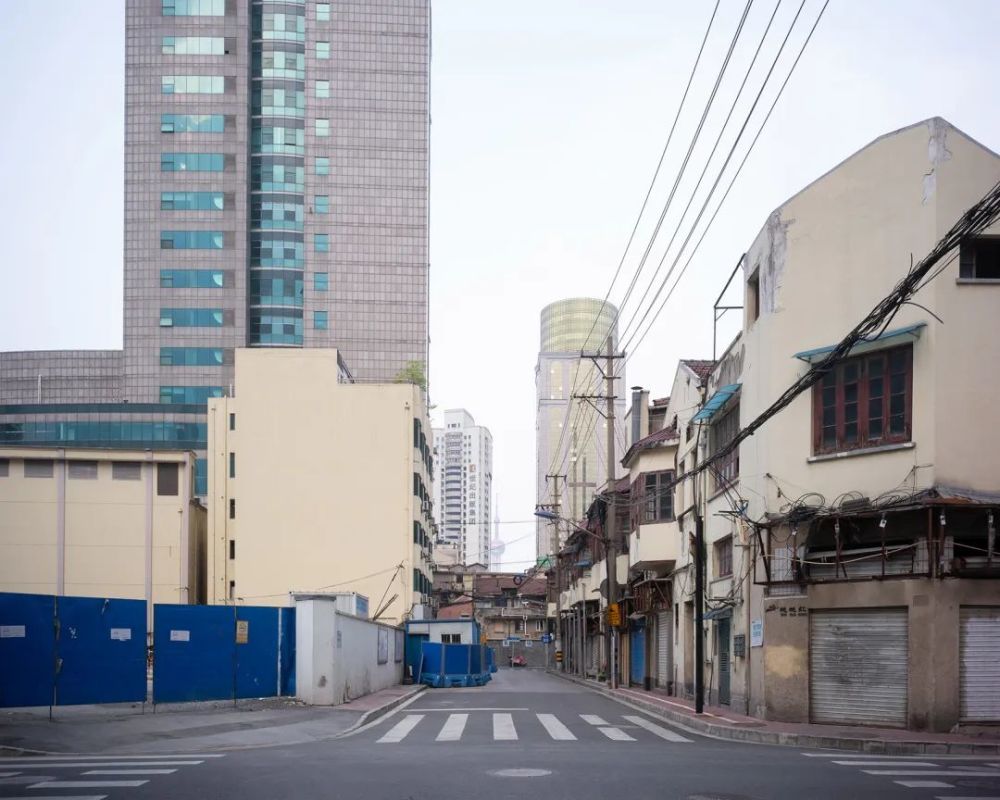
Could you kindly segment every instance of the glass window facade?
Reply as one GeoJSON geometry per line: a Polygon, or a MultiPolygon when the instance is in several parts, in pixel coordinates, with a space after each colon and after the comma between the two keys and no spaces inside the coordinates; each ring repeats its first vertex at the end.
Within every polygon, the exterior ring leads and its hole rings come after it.
{"type": "Polygon", "coordinates": [[[160,249],[225,249],[225,234],[221,231],[161,231],[160,238],[160,249]]]}
{"type": "Polygon", "coordinates": [[[226,78],[222,76],[196,75],[167,75],[161,77],[161,94],[224,94],[226,90],[226,78]]]}
{"type": "Polygon", "coordinates": [[[323,195],[317,195],[314,199],[314,212],[320,214],[325,214],[329,213],[329,196],[323,195]]]}
{"type": "Polygon", "coordinates": [[[252,26],[254,37],[267,41],[280,41],[305,42],[305,18],[304,13],[300,14],[287,11],[283,12],[274,12],[258,6],[253,9],[252,26]]]}
{"type": "Polygon", "coordinates": [[[195,347],[160,347],[160,366],[221,366],[224,361],[224,348],[195,347]]]}
{"type": "Polygon", "coordinates": [[[318,272],[314,274],[314,291],[328,291],[329,285],[328,273],[324,272],[318,272]]]}
{"type": "Polygon", "coordinates": [[[330,81],[326,80],[317,80],[315,83],[315,97],[321,99],[330,98],[330,81]]]}
{"type": "Polygon", "coordinates": [[[163,16],[225,16],[226,0],[161,0],[163,16]]]}
{"type": "Polygon", "coordinates": [[[224,322],[224,314],[223,309],[204,308],[161,308],[160,313],[160,327],[222,327],[224,322]]]}
{"type": "Polygon", "coordinates": [[[257,273],[250,278],[250,306],[272,306],[301,307],[303,303],[303,282],[302,273],[294,271],[269,271],[262,273],[257,273]]]}
{"type": "Polygon", "coordinates": [[[161,158],[161,170],[166,172],[191,171],[223,172],[225,168],[225,159],[224,154],[218,153],[162,153],[161,158]]]}
{"type": "Polygon", "coordinates": [[[304,167],[289,159],[288,161],[279,158],[253,157],[251,172],[255,188],[265,192],[284,192],[301,193],[304,189],[304,167]]]}
{"type": "Polygon", "coordinates": [[[305,90],[296,88],[266,86],[255,84],[252,94],[252,111],[255,115],[285,117],[304,117],[305,109],[305,90]]]}
{"type": "Polygon", "coordinates": [[[317,59],[330,59],[330,43],[320,41],[316,43],[316,55],[317,59]]]}
{"type": "Polygon", "coordinates": [[[222,55],[226,54],[225,41],[223,37],[170,36],[169,36],[163,36],[162,40],[161,53],[167,55],[222,55]]]}
{"type": "Polygon", "coordinates": [[[276,344],[299,345],[303,344],[303,326],[302,311],[289,310],[284,313],[270,313],[250,316],[250,334],[254,342],[265,344],[276,344]]]}
{"type": "Polygon", "coordinates": [[[218,386],[161,386],[159,391],[160,403],[165,404],[205,404],[209,398],[224,397],[224,387],[218,386]]]}
{"type": "Polygon", "coordinates": [[[225,119],[223,115],[161,114],[161,132],[166,133],[223,133],[225,129],[225,119]]]}
{"type": "Polygon", "coordinates": [[[299,231],[303,229],[304,206],[302,202],[297,202],[296,198],[285,195],[277,195],[261,194],[251,197],[251,210],[254,227],[266,230],[278,229],[299,231]]]}
{"type": "Polygon", "coordinates": [[[314,248],[316,252],[329,252],[329,234],[314,234],[314,248]]]}
{"type": "Polygon", "coordinates": [[[225,209],[225,198],[223,192],[161,192],[160,210],[196,211],[220,211],[225,209]]]}
{"type": "Polygon", "coordinates": [[[330,174],[330,161],[329,157],[316,157],[315,162],[315,174],[318,176],[325,176],[330,174]]]}
{"type": "Polygon", "coordinates": [[[11,445],[36,445],[55,446],[71,443],[81,446],[110,447],[120,447],[132,445],[152,448],[169,444],[184,449],[205,449],[207,440],[207,423],[138,421],[54,421],[8,422],[0,423],[0,443],[11,445]]]}
{"type": "Polygon", "coordinates": [[[315,132],[317,137],[328,137],[330,134],[330,119],[318,118],[315,121],[315,132]]]}
{"type": "Polygon", "coordinates": [[[328,311],[314,311],[314,328],[317,330],[328,330],[328,311]]]}
{"type": "Polygon", "coordinates": [[[289,52],[280,50],[268,51],[254,52],[253,63],[254,74],[266,78],[288,78],[300,80],[305,79],[305,52],[289,52]]]}
{"type": "Polygon", "coordinates": [[[258,267],[296,267],[300,269],[304,267],[304,245],[302,239],[302,235],[289,232],[253,232],[251,236],[250,250],[251,268],[258,267]]]}
{"type": "Polygon", "coordinates": [[[226,285],[224,272],[219,270],[189,269],[162,269],[160,273],[160,288],[222,288],[226,285]]]}
{"type": "Polygon", "coordinates": [[[263,125],[253,127],[251,138],[252,149],[256,152],[263,153],[275,153],[299,155],[304,155],[304,128],[291,126],[273,125],[263,125]]]}
{"type": "Polygon", "coordinates": [[[321,22],[330,21],[330,3],[317,3],[316,8],[316,19],[321,22]]]}

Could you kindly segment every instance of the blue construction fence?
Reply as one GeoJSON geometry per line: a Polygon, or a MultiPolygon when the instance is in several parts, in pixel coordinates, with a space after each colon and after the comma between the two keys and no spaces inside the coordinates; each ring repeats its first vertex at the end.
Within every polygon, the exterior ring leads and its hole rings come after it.
{"type": "Polygon", "coordinates": [[[492,674],[496,669],[492,650],[484,645],[442,643],[422,641],[418,672],[415,680],[435,688],[481,686],[490,681],[492,674]]]}
{"type": "MultiPolygon", "coordinates": [[[[148,695],[147,605],[141,600],[0,593],[0,707],[48,706],[147,701],[148,695]]],[[[156,604],[153,609],[152,694],[153,703],[266,697],[294,695],[295,612],[293,608],[156,604]]]]}

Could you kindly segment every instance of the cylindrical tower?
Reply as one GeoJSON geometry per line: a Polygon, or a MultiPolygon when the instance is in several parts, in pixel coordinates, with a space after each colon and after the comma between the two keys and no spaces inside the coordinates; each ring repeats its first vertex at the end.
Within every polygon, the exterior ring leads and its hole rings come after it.
{"type": "Polygon", "coordinates": [[[615,306],[595,298],[570,298],[554,302],[544,307],[541,313],[540,353],[583,351],[592,352],[604,345],[609,329],[612,329],[612,345],[617,350],[617,310],[615,306]]]}

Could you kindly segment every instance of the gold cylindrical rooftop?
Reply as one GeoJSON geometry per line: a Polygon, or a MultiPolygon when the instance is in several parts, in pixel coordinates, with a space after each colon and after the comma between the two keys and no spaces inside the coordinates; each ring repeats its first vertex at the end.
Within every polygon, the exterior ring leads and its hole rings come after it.
{"type": "Polygon", "coordinates": [[[613,348],[617,350],[617,326],[615,320],[617,313],[616,307],[599,299],[591,298],[570,298],[554,302],[544,307],[541,314],[540,352],[568,352],[593,351],[603,346],[610,327],[613,348]]]}

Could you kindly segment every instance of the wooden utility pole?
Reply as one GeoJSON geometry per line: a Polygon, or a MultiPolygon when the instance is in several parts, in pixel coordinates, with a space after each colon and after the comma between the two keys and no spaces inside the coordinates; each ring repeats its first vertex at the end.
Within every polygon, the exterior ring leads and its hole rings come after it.
{"type": "MultiPolygon", "coordinates": [[[[558,525],[559,519],[551,520],[552,527],[550,537],[550,557],[555,559],[556,588],[557,586],[556,599],[555,651],[562,651],[562,642],[561,595],[562,587],[561,564],[559,553],[561,549],[558,525]]],[[[547,474],[546,479],[554,479],[554,513],[561,518],[560,479],[564,479],[566,475],[554,474],[547,474]]],[[[563,668],[560,662],[559,669],[563,668]]]]}
{"type": "Polygon", "coordinates": [[[616,688],[616,667],[617,661],[615,631],[611,624],[610,609],[618,602],[615,482],[615,463],[614,354],[612,338],[610,334],[607,339],[605,376],[606,382],[606,415],[607,463],[606,467],[608,492],[605,530],[606,536],[607,574],[609,618],[606,633],[608,660],[608,685],[610,689],[616,688]]]}

